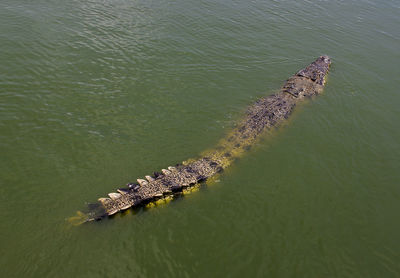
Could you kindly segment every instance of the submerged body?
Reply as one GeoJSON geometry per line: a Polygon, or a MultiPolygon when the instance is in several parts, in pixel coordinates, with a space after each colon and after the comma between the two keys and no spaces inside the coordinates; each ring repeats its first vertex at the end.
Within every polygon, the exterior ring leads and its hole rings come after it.
{"type": "Polygon", "coordinates": [[[199,158],[166,169],[162,169],[161,173],[156,172],[151,176],[146,176],[146,179],[138,179],[136,183],[129,183],[126,188],[117,189],[117,193],[109,193],[107,198],[100,198],[97,203],[90,206],[89,211],[85,216],[85,221],[98,220],[104,217],[132,207],[137,207],[167,196],[178,194],[186,188],[197,184],[213,176],[227,167],[256,141],[261,133],[268,129],[275,127],[287,119],[297,103],[304,98],[319,94],[323,89],[331,61],[328,56],[321,56],[312,63],[288,79],[278,93],[260,99],[248,109],[246,116],[230,134],[218,144],[216,148],[206,153],[199,158]]]}

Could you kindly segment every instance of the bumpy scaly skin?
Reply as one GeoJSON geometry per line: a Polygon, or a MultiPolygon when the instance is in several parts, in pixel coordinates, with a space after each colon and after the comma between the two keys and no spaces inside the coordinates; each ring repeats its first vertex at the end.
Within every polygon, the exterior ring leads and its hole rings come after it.
{"type": "Polygon", "coordinates": [[[224,139],[220,142],[215,149],[207,152],[199,159],[162,170],[161,174],[155,172],[153,176],[146,176],[146,180],[138,178],[137,183],[128,184],[126,188],[118,189],[118,193],[110,193],[108,198],[100,198],[98,203],[90,206],[87,221],[100,219],[131,207],[136,207],[148,203],[164,196],[176,194],[187,188],[207,179],[226,168],[258,139],[258,135],[266,130],[277,126],[289,117],[297,102],[304,98],[317,95],[322,91],[331,62],[329,56],[321,56],[312,63],[288,79],[278,93],[267,97],[261,98],[248,109],[245,119],[224,139]]]}

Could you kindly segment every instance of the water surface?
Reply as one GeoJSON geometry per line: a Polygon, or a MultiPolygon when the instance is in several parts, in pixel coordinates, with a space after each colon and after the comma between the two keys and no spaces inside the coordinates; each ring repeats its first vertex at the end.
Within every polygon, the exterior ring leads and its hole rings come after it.
{"type": "Polygon", "coordinates": [[[117,1],[3,0],[0,4],[0,186],[1,245],[0,268],[3,277],[245,277],[400,277],[400,271],[400,162],[399,93],[400,5],[398,1],[245,1],[208,0],[204,1],[117,1]],[[217,182],[193,194],[156,209],[126,213],[107,220],[77,227],[69,226],[66,219],[84,206],[120,186],[152,172],[186,159],[214,146],[230,129],[248,106],[258,98],[275,92],[288,77],[323,53],[332,57],[333,63],[324,94],[298,109],[287,126],[260,143],[222,175],[217,182]]]}

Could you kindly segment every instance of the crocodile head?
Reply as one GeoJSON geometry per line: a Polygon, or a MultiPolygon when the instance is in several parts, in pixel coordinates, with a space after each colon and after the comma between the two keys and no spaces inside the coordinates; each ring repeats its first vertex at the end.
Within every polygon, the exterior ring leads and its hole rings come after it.
{"type": "Polygon", "coordinates": [[[299,76],[308,78],[320,85],[324,85],[326,80],[325,79],[326,76],[329,70],[330,64],[331,64],[331,60],[327,55],[323,55],[319,57],[315,60],[315,61],[305,68],[299,71],[296,75],[299,76]]]}

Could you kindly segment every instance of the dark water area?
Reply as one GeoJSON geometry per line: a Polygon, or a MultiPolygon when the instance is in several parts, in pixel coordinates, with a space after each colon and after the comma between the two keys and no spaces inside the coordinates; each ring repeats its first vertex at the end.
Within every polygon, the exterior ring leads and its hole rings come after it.
{"type": "Polygon", "coordinates": [[[3,0],[0,4],[0,224],[0,277],[382,277],[400,277],[400,124],[400,96],[398,92],[400,52],[400,2],[396,1],[133,1],[122,0],[102,1],[43,1],[3,0]],[[311,62],[321,54],[329,55],[333,62],[324,93],[298,108],[286,125],[256,145],[214,182],[191,194],[163,206],[126,212],[104,221],[77,226],[71,226],[67,219],[90,202],[135,179],[192,157],[214,146],[234,125],[248,106],[260,97],[274,93],[290,75],[311,62]]]}

